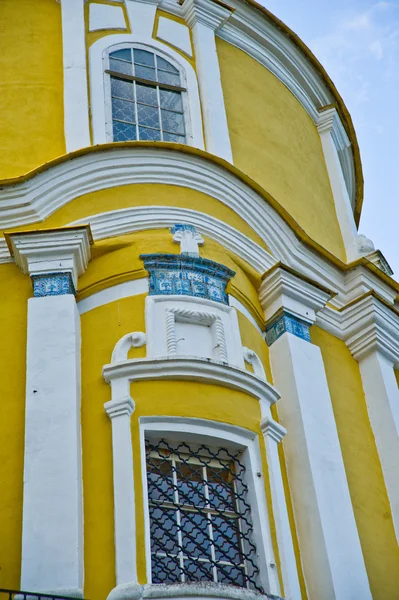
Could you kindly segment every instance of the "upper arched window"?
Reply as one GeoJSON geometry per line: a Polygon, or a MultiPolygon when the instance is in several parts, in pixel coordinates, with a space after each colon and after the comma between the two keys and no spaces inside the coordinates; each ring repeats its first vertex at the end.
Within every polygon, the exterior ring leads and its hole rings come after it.
{"type": "Polygon", "coordinates": [[[172,64],[154,52],[140,48],[122,48],[109,53],[109,67],[106,71],[110,79],[110,86],[112,121],[112,141],[147,140],[186,143],[186,128],[183,105],[186,89],[182,85],[182,77],[180,71],[172,64]]]}

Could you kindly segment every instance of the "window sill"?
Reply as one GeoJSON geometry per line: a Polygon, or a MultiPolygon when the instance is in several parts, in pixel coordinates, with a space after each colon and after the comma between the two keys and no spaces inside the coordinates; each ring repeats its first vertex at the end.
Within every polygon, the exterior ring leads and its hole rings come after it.
{"type": "Polygon", "coordinates": [[[165,599],[182,600],[189,598],[207,599],[208,598],[218,598],[222,600],[262,600],[266,599],[273,600],[284,600],[279,596],[268,594],[261,594],[257,592],[243,588],[227,585],[208,582],[207,583],[177,584],[150,584],[142,586],[137,584],[122,584],[113,589],[106,600],[161,600],[165,599]]]}

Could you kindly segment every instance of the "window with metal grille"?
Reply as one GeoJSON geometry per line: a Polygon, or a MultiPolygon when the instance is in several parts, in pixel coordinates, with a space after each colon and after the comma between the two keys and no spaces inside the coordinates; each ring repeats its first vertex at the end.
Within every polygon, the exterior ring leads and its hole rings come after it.
{"type": "Polygon", "coordinates": [[[208,446],[183,443],[174,445],[163,439],[156,443],[146,441],[146,450],[151,549],[152,583],[171,583],[209,581],[249,588],[263,592],[258,581],[259,570],[256,563],[256,548],[252,538],[251,511],[247,496],[248,490],[245,481],[245,468],[240,459],[240,453],[233,453],[227,449],[214,450],[208,446]]]}
{"type": "Polygon", "coordinates": [[[113,140],[118,141],[141,140],[186,143],[186,136],[182,93],[187,90],[181,86],[181,78],[179,70],[168,61],[153,52],[136,48],[125,48],[109,53],[109,67],[106,71],[110,77],[112,116],[113,140]]]}

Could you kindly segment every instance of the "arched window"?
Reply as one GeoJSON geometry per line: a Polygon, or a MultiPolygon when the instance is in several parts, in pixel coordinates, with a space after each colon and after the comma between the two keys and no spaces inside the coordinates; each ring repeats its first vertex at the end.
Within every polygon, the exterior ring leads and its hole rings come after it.
{"type": "Polygon", "coordinates": [[[140,48],[122,48],[109,53],[109,67],[106,71],[110,79],[110,86],[112,121],[112,141],[147,140],[186,143],[186,127],[184,115],[184,94],[186,90],[182,85],[182,79],[179,69],[154,52],[140,48]]]}

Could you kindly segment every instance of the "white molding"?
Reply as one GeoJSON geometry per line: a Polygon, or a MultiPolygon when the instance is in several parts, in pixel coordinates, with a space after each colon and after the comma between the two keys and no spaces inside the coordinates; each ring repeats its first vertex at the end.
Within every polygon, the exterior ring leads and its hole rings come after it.
{"type": "Polygon", "coordinates": [[[230,294],[228,295],[229,301],[229,305],[234,308],[245,316],[248,321],[252,324],[260,335],[264,333],[248,309],[238,300],[230,294]]]}
{"type": "Polygon", "coordinates": [[[261,430],[265,437],[270,437],[276,444],[280,443],[282,439],[286,436],[287,432],[286,428],[284,427],[269,416],[267,416],[261,420],[260,425],[261,430]]]}
{"type": "Polygon", "coordinates": [[[158,27],[156,35],[157,39],[167,42],[178,48],[191,57],[193,56],[190,34],[189,29],[184,25],[180,23],[164,17],[159,17],[158,23],[158,27]]]}
{"type": "Polygon", "coordinates": [[[141,278],[135,280],[129,281],[106,288],[87,297],[79,301],[77,304],[80,315],[82,315],[89,311],[120,299],[148,293],[148,278],[141,278]]]}
{"type": "Polygon", "coordinates": [[[192,31],[196,60],[196,66],[202,106],[206,146],[207,151],[232,163],[233,159],[226,113],[215,39],[215,30],[230,16],[231,11],[221,4],[207,0],[183,0],[183,11],[185,19],[192,31]]]}
{"type": "Polygon", "coordinates": [[[89,6],[89,31],[91,32],[101,30],[114,29],[126,29],[127,27],[122,7],[95,3],[91,3],[89,6]]]}
{"type": "Polygon", "coordinates": [[[194,582],[189,584],[149,584],[143,585],[133,584],[126,584],[118,586],[112,590],[106,600],[141,600],[141,598],[151,600],[166,599],[183,600],[187,598],[197,598],[204,600],[207,598],[218,598],[221,600],[263,600],[266,598],[273,600],[284,600],[278,596],[267,594],[261,594],[245,588],[241,588],[228,585],[220,584],[194,582]]]}
{"type": "MultiPolygon", "coordinates": [[[[146,531],[147,579],[151,582],[151,558],[149,532],[149,518],[147,498],[145,439],[146,434],[165,436],[170,435],[176,435],[179,441],[185,438],[189,441],[201,440],[201,443],[219,444],[228,445],[244,451],[242,457],[247,475],[248,496],[253,524],[253,532],[255,544],[257,548],[257,560],[260,571],[261,584],[268,593],[279,595],[280,590],[271,537],[263,478],[256,475],[258,473],[262,474],[261,458],[258,438],[256,433],[237,426],[222,424],[216,421],[192,418],[172,417],[146,417],[140,419],[142,470],[144,497],[146,531]]],[[[190,586],[182,585],[180,597],[184,597],[183,590],[190,586]]],[[[169,586],[163,586],[166,593],[169,586]]],[[[217,586],[221,592],[224,586],[217,586]]]]}
{"type": "Polygon", "coordinates": [[[243,353],[244,361],[249,364],[253,366],[254,375],[265,381],[266,381],[266,376],[264,368],[262,363],[259,357],[255,351],[246,347],[243,347],[243,353]]]}
{"type": "MultiPolygon", "coordinates": [[[[372,289],[389,302],[394,303],[397,292],[361,265],[345,274],[322,256],[301,242],[290,227],[268,203],[248,185],[224,168],[205,158],[181,152],[173,152],[163,149],[137,147],[133,148],[115,148],[80,156],[38,174],[28,181],[0,189],[0,212],[2,229],[17,227],[36,221],[40,221],[75,198],[95,191],[133,183],[162,183],[190,188],[206,194],[225,204],[243,218],[265,242],[273,256],[308,277],[339,293],[333,302],[337,306],[344,306],[351,300],[372,289]]],[[[197,228],[206,235],[205,229],[196,223],[197,228]]],[[[2,257],[5,261],[8,254],[2,252],[2,257]]]]}
{"type": "Polygon", "coordinates": [[[129,389],[129,381],[162,380],[187,380],[218,385],[243,392],[255,398],[269,406],[275,403],[279,399],[279,394],[273,386],[245,370],[221,363],[200,358],[184,357],[159,357],[155,358],[147,358],[131,359],[121,362],[105,365],[103,369],[103,375],[105,380],[110,383],[115,382],[118,387],[115,386],[115,395],[113,389],[113,399],[122,396],[128,396],[125,391],[129,389]]]}
{"type": "MultiPolygon", "coordinates": [[[[110,51],[123,47],[132,46],[145,47],[158,53],[177,67],[183,77],[187,91],[183,93],[183,104],[186,100],[188,107],[185,111],[186,134],[187,144],[204,150],[204,145],[200,99],[196,73],[189,61],[178,52],[158,40],[151,38],[152,34],[145,29],[140,22],[140,28],[131,34],[118,34],[106,36],[96,41],[90,48],[89,53],[93,143],[102,144],[113,140],[107,133],[109,114],[109,101],[106,86],[107,77],[104,73],[105,61],[110,51]]],[[[127,7],[135,5],[141,11],[148,11],[156,11],[156,5],[128,0],[127,7]]]]}
{"type": "Polygon", "coordinates": [[[112,423],[112,448],[113,470],[114,502],[114,528],[116,581],[118,585],[130,582],[137,583],[136,548],[135,507],[134,489],[133,454],[131,438],[130,419],[135,407],[134,403],[129,396],[115,398],[104,404],[104,408],[112,423]]]}
{"type": "Polygon", "coordinates": [[[10,234],[9,238],[17,266],[26,274],[32,275],[45,274],[53,272],[70,272],[76,290],[78,277],[85,271],[90,257],[90,229],[87,225],[74,228],[53,230],[17,232],[10,234]]]}
{"type": "Polygon", "coordinates": [[[86,65],[86,53],[84,7],[84,0],[61,0],[63,59],[63,67],[64,79],[63,83],[64,95],[64,130],[67,153],[90,145],[89,110],[86,65]]]}
{"type": "Polygon", "coordinates": [[[160,0],[125,0],[125,4],[132,32],[137,42],[142,39],[150,40],[152,37],[157,9],[160,2],[160,0]]]}
{"type": "Polygon", "coordinates": [[[259,296],[262,307],[265,313],[266,320],[270,320],[275,314],[282,310],[286,310],[295,316],[311,324],[315,323],[316,317],[316,313],[324,307],[327,301],[331,298],[331,294],[322,290],[309,282],[304,280],[283,268],[278,267],[265,277],[261,285],[259,292],[259,296]]]}

